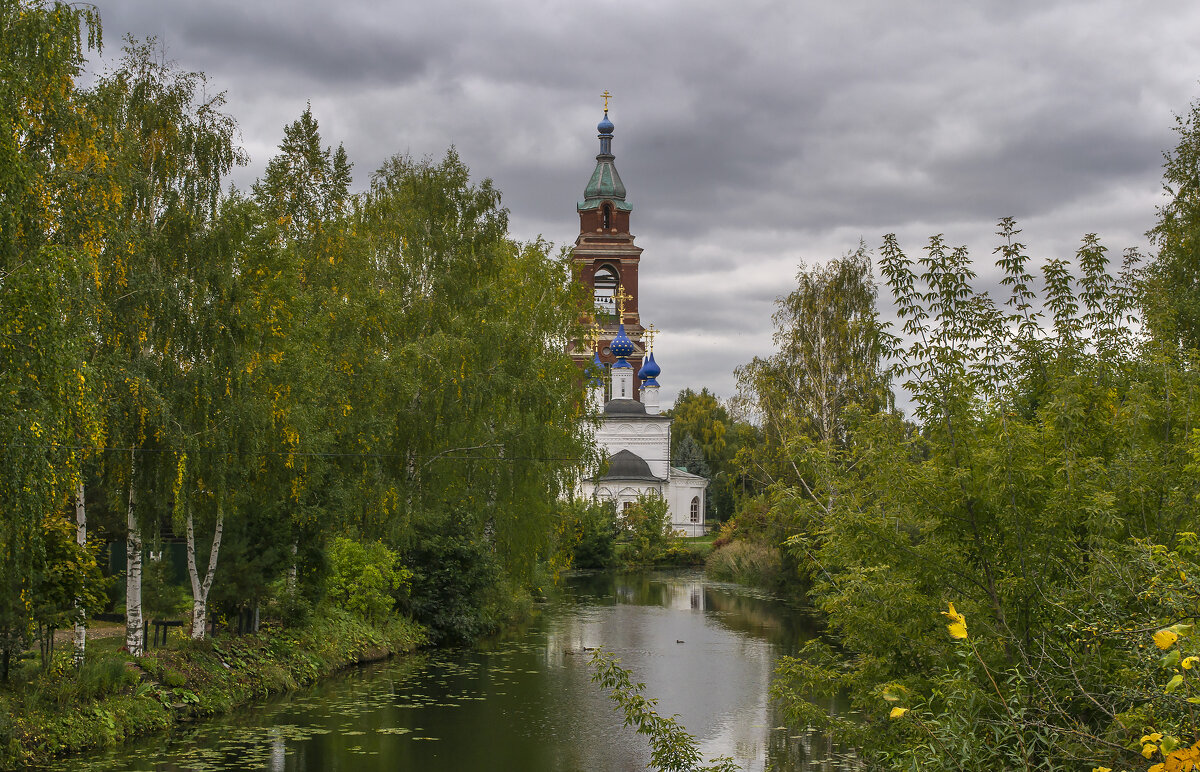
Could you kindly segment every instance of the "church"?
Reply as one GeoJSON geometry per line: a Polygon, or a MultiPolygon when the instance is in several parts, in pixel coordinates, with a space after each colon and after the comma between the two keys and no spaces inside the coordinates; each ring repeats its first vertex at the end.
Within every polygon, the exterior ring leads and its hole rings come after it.
{"type": "Polygon", "coordinates": [[[653,354],[654,326],[642,327],[638,297],[638,273],[642,249],[636,246],[630,231],[631,204],[626,200],[626,190],[615,167],[612,143],[615,126],[609,118],[606,91],[604,117],[597,126],[600,149],[594,170],[577,205],[581,228],[572,253],[573,262],[595,301],[591,340],[571,351],[576,361],[590,377],[589,396],[598,421],[596,441],[606,461],[598,472],[580,481],[579,495],[613,502],[619,513],[633,504],[640,495],[657,494],[667,502],[671,529],[689,536],[703,535],[707,479],[671,465],[671,418],[661,413],[659,395],[661,370],[653,354]]]}

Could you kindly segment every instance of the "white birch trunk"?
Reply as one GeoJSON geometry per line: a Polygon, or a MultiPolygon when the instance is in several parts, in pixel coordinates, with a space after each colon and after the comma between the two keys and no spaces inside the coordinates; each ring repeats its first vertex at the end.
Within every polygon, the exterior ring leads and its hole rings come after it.
{"type": "Polygon", "coordinates": [[[193,603],[191,637],[198,640],[205,638],[207,601],[215,573],[223,531],[223,506],[218,503],[214,532],[206,575],[202,582],[197,571],[194,531],[194,523],[191,508],[187,507],[186,524],[187,552],[187,565],[192,588],[193,603]]]}
{"type": "Polygon", "coordinates": [[[298,569],[297,565],[298,543],[294,540],[291,546],[291,564],[288,570],[286,580],[286,588],[289,595],[295,595],[297,589],[298,569]]]}
{"type": "MultiPolygon", "coordinates": [[[[81,667],[84,661],[86,642],[86,628],[85,623],[86,613],[77,598],[75,606],[74,645],[73,655],[75,667],[81,667]]],[[[82,548],[86,545],[86,523],[85,490],[82,474],[76,490],[76,538],[78,546],[82,548]]]]}
{"type": "Polygon", "coordinates": [[[144,626],[142,604],[142,537],[135,513],[134,468],[131,458],[127,514],[126,623],[126,648],[132,656],[141,656],[143,652],[144,626]]]}

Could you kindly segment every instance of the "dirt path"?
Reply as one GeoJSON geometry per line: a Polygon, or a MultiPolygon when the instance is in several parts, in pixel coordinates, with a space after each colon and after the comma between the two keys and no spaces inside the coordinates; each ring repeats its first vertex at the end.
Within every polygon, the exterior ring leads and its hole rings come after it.
{"type": "MultiPolygon", "coordinates": [[[[123,637],[125,632],[124,624],[112,622],[91,621],[88,625],[87,635],[89,639],[123,637]]],[[[55,631],[54,638],[56,647],[65,644],[69,645],[72,641],[74,633],[73,628],[66,628],[55,631]]]]}

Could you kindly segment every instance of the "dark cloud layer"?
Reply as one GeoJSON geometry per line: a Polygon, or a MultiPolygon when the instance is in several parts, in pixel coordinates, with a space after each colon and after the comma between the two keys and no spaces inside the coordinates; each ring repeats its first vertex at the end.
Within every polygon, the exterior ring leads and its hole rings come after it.
{"type": "Polygon", "coordinates": [[[798,263],[825,261],[895,231],[915,253],[933,232],[970,246],[977,260],[990,262],[996,219],[1016,215],[1035,259],[1071,255],[1084,232],[1098,232],[1114,250],[1143,245],[1160,192],[1161,153],[1173,145],[1172,118],[1200,94],[1200,7],[1181,1],[1137,5],[1116,0],[955,3],[940,1],[819,3],[614,0],[601,4],[527,0],[426,3],[174,3],[116,0],[100,4],[112,60],[121,34],[158,35],[180,66],[206,71],[214,88],[225,89],[254,162],[236,178],[243,188],[260,173],[286,125],[310,102],[329,142],[346,144],[360,187],[383,159],[396,152],[438,156],[452,143],[477,175],[492,177],[503,192],[517,236],[571,243],[578,229],[574,205],[592,168],[600,90],[613,90],[617,163],[635,206],[634,229],[644,249],[642,305],[665,332],[659,345],[667,399],[684,386],[734,393],[733,367],[770,350],[772,300],[790,290],[798,263]]]}

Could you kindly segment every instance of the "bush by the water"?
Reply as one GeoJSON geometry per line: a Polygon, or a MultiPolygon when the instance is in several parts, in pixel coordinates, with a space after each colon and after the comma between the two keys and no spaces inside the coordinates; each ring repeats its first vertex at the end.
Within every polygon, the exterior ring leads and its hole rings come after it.
{"type": "Polygon", "coordinates": [[[779,549],[760,541],[738,540],[729,543],[712,551],[706,560],[706,572],[708,576],[721,581],[732,581],[762,587],[770,587],[775,585],[782,579],[782,563],[779,549]]]}
{"type": "Polygon", "coordinates": [[[423,529],[415,545],[405,556],[413,570],[410,596],[406,610],[418,621],[429,627],[431,640],[437,644],[465,642],[496,630],[507,615],[517,596],[509,587],[510,582],[499,564],[493,547],[484,540],[466,533],[465,525],[448,518],[440,528],[423,529]]]}
{"type": "Polygon", "coordinates": [[[624,555],[630,563],[641,564],[653,562],[666,546],[669,533],[669,512],[666,500],[656,494],[641,494],[637,501],[625,508],[622,514],[624,538],[628,543],[624,555]]]}
{"type": "Polygon", "coordinates": [[[573,551],[572,566],[582,569],[598,569],[611,567],[616,563],[615,544],[620,528],[617,521],[615,509],[610,502],[589,502],[571,502],[567,515],[573,519],[575,542],[573,551]]]}
{"type": "Polygon", "coordinates": [[[329,550],[330,573],[327,582],[327,598],[329,602],[361,616],[367,620],[377,622],[386,619],[407,592],[412,572],[402,566],[398,554],[380,542],[364,544],[349,538],[340,537],[333,540],[329,550]]]}

